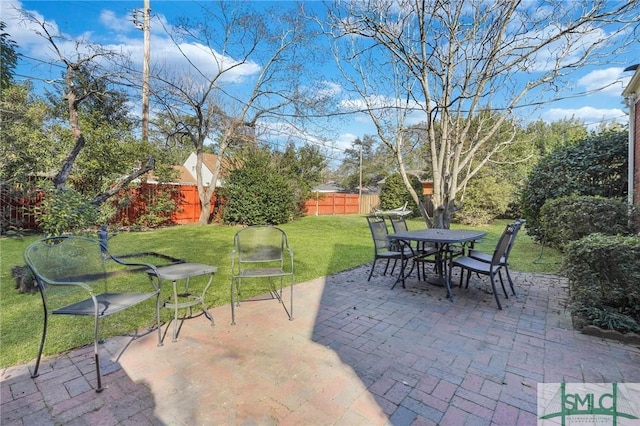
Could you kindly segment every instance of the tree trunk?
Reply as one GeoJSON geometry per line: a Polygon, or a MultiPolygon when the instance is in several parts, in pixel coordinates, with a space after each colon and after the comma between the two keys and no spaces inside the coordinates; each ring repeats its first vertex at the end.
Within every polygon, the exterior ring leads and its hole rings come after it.
{"type": "Polygon", "coordinates": [[[135,179],[141,176],[145,173],[154,169],[155,163],[153,156],[149,156],[148,160],[145,166],[142,167],[124,178],[120,180],[115,184],[108,190],[96,196],[91,202],[92,204],[96,205],[100,205],[109,198],[116,194],[123,188],[135,179]]]}

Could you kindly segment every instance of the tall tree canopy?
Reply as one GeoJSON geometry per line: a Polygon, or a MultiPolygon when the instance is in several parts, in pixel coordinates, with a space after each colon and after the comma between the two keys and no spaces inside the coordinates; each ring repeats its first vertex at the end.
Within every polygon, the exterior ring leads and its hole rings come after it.
{"type": "Polygon", "coordinates": [[[493,156],[515,141],[516,131],[505,131],[513,113],[523,107],[532,107],[550,100],[569,85],[572,72],[588,64],[602,64],[614,49],[625,49],[635,34],[630,29],[638,25],[638,0],[620,1],[598,0],[552,0],[540,2],[481,0],[373,0],[364,2],[337,0],[329,10],[329,26],[325,29],[334,39],[335,56],[353,96],[349,103],[353,111],[365,111],[376,126],[380,139],[394,152],[397,165],[416,204],[421,201],[412,189],[406,171],[406,155],[414,155],[407,147],[409,141],[407,129],[420,122],[433,175],[435,214],[430,218],[422,208],[426,220],[431,226],[448,228],[451,216],[458,207],[459,193],[493,156]]]}

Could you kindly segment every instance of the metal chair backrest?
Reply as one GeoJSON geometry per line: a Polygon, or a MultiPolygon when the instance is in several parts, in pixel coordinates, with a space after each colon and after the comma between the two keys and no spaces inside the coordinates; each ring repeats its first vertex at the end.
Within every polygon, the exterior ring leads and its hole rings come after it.
{"type": "Polygon", "coordinates": [[[397,215],[392,215],[391,214],[390,219],[394,232],[401,232],[408,231],[408,229],[405,218],[401,216],[397,215]]]}
{"type": "Polygon", "coordinates": [[[387,225],[384,218],[379,216],[367,216],[367,219],[372,235],[376,252],[389,249],[389,240],[387,239],[388,231],[387,225]]]}
{"type": "Polygon", "coordinates": [[[516,231],[516,223],[511,223],[506,226],[505,230],[498,241],[492,257],[492,265],[498,265],[506,261],[506,257],[508,253],[509,248],[512,243],[513,238],[516,231]]]}
{"type": "Polygon", "coordinates": [[[106,279],[106,269],[99,243],[93,239],[82,237],[60,236],[47,238],[33,243],[26,249],[24,254],[26,262],[32,271],[39,286],[44,291],[48,285],[64,285],[89,281],[94,282],[106,279]]]}
{"type": "Polygon", "coordinates": [[[237,232],[234,238],[234,253],[237,257],[237,261],[241,264],[250,263],[258,263],[279,262],[282,264],[284,257],[284,253],[288,248],[287,237],[284,231],[276,226],[251,226],[243,229],[237,232]]]}
{"type": "Polygon", "coordinates": [[[516,237],[518,233],[525,221],[524,219],[518,219],[511,224],[513,233],[512,231],[511,237],[504,256],[506,261],[514,244],[516,237]]]}

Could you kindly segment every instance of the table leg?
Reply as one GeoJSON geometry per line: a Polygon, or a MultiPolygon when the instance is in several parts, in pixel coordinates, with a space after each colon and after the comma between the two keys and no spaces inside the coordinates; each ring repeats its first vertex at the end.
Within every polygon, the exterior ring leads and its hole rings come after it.
{"type": "Polygon", "coordinates": [[[453,302],[453,298],[451,288],[451,281],[450,277],[451,263],[453,257],[448,244],[436,244],[438,251],[436,255],[436,269],[438,276],[436,279],[426,280],[428,283],[446,288],[447,292],[447,297],[453,302]]]}
{"type": "MultiPolygon", "coordinates": [[[[177,340],[177,333],[178,311],[178,303],[179,301],[177,291],[177,280],[173,280],[175,281],[172,281],[173,285],[173,290],[174,296],[173,300],[174,310],[174,329],[173,333],[172,342],[176,342],[177,340]]],[[[187,280],[188,282],[188,277],[187,280]]]]}

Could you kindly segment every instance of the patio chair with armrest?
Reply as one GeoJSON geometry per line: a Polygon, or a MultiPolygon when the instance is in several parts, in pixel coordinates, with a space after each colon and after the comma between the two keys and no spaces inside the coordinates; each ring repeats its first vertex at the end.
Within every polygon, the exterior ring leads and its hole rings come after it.
{"type": "Polygon", "coordinates": [[[288,245],[286,233],[278,227],[261,225],[245,227],[235,234],[232,252],[231,295],[232,325],[235,325],[235,308],[240,306],[242,282],[248,279],[260,280],[278,278],[280,283],[279,288],[272,285],[270,292],[272,298],[276,298],[283,306],[290,320],[293,320],[293,295],[294,273],[294,259],[293,252],[288,245]],[[290,306],[287,310],[282,297],[283,293],[283,280],[288,277],[290,288],[290,306]]]}
{"type": "Polygon", "coordinates": [[[37,241],[28,246],[24,254],[26,262],[33,274],[41,296],[44,311],[42,336],[32,378],[37,377],[46,337],[49,315],[68,315],[93,317],[94,325],[94,354],[97,383],[96,392],[103,391],[98,346],[100,338],[99,327],[101,319],[134,306],[149,299],[155,299],[155,312],[154,325],[158,331],[158,341],[161,342],[160,321],[160,287],[156,282],[148,278],[147,271],[156,270],[156,266],[139,260],[134,262],[123,260],[109,254],[108,250],[95,239],[73,236],[55,236],[37,241]]]}
{"type": "MultiPolygon", "coordinates": [[[[367,219],[374,243],[374,259],[368,279],[370,281],[378,259],[386,260],[383,276],[386,275],[391,260],[395,261],[394,262],[391,273],[395,270],[395,267],[398,260],[406,262],[415,256],[415,252],[410,246],[396,247],[391,245],[387,237],[389,233],[385,219],[381,216],[372,215],[374,216],[367,216],[367,219]]],[[[404,268],[405,264],[400,267],[404,268]]]]}
{"type": "MultiPolygon", "coordinates": [[[[505,233],[511,227],[513,230],[504,256],[501,260],[513,295],[516,295],[513,282],[509,269],[509,256],[517,235],[519,231],[526,221],[523,219],[518,219],[505,227],[505,233]]],[[[470,257],[490,264],[493,255],[476,249],[470,249],[468,255],[470,257]]]]}
{"type": "MultiPolygon", "coordinates": [[[[418,278],[420,281],[420,272],[422,269],[422,276],[424,280],[426,276],[426,272],[424,267],[425,263],[432,264],[434,269],[437,267],[437,259],[436,259],[439,249],[433,245],[425,243],[417,243],[415,249],[413,260],[414,263],[420,263],[422,267],[417,269],[418,273],[418,278]]],[[[394,233],[408,231],[408,227],[404,216],[392,215],[391,214],[390,219],[394,233]]]]}
{"type": "Polygon", "coordinates": [[[464,276],[464,270],[468,271],[465,286],[467,289],[469,284],[471,273],[475,273],[479,275],[485,275],[489,276],[493,293],[498,309],[502,309],[498,294],[496,288],[496,275],[499,279],[505,296],[508,300],[508,296],[501,273],[501,271],[505,266],[503,260],[511,238],[514,232],[515,224],[509,224],[498,241],[490,262],[486,262],[467,256],[463,256],[453,259],[450,270],[456,267],[461,267],[460,280],[460,287],[464,276]]]}

